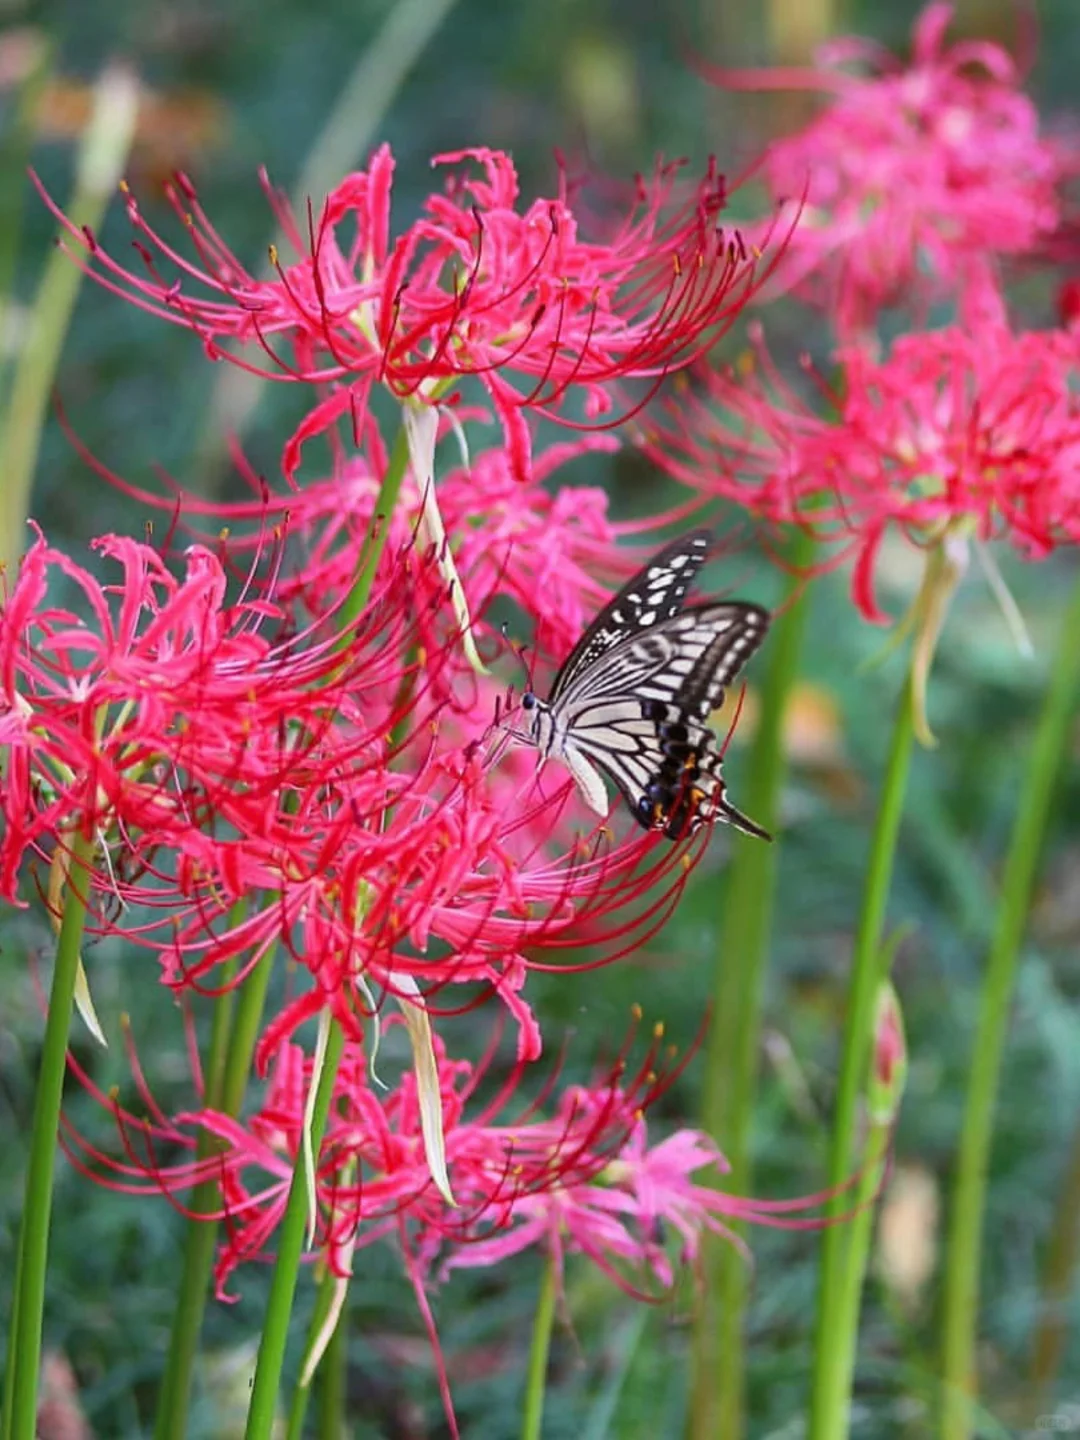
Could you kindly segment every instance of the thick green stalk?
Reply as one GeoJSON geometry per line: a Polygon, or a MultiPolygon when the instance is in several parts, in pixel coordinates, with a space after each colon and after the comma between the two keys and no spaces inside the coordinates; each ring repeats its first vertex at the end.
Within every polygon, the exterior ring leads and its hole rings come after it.
{"type": "Polygon", "coordinates": [[[988,959],[972,1056],[950,1217],[943,1303],[943,1375],[941,1436],[946,1440],[964,1440],[972,1433],[976,1392],[975,1359],[979,1272],[990,1142],[1001,1064],[1015,977],[1049,810],[1080,689],[1080,589],[1078,585],[1063,619],[1060,639],[1027,768],[1003,874],[995,930],[988,959]]]}
{"type": "MultiPolygon", "coordinates": [[[[302,1151],[297,1157],[282,1225],[269,1302],[258,1354],[254,1384],[245,1434],[246,1440],[270,1440],[306,1223],[308,1199],[307,1163],[302,1151]]],[[[397,502],[408,461],[407,437],[403,425],[394,442],[360,555],[360,570],[340,615],[343,629],[361,613],[368,601],[389,530],[389,522],[397,502]]],[[[317,1163],[345,1038],[339,1025],[333,1021],[319,1081],[311,1127],[311,1152],[317,1163]]]]}
{"type": "MultiPolygon", "coordinates": [[[[301,1148],[294,1169],[284,1216],[279,1232],[277,1255],[260,1343],[244,1440],[271,1440],[292,1309],[308,1217],[308,1191],[315,1178],[309,1180],[307,1158],[301,1148]]],[[[331,1021],[327,1046],[317,1087],[311,1122],[311,1153],[317,1166],[344,1044],[344,1036],[339,1024],[331,1021]]]]}
{"type": "MultiPolygon", "coordinates": [[[[318,1416],[317,1433],[320,1440],[343,1440],[345,1433],[346,1374],[348,1322],[344,1310],[339,1318],[318,1369],[318,1416]]],[[[337,1278],[330,1274],[328,1278],[331,1297],[337,1282],[337,1278]]]]}
{"type": "MultiPolygon", "coordinates": [[[[58,248],[48,258],[29,319],[27,338],[19,355],[4,416],[0,452],[0,565],[13,574],[24,547],[26,520],[44,419],[63,342],[82,279],[82,270],[58,248]]],[[[95,88],[94,109],[79,151],[76,185],[66,211],[76,224],[97,227],[121,174],[128,155],[136,116],[138,89],[136,78],[125,68],[114,66],[105,71],[95,88]]]]}
{"type": "Polygon", "coordinates": [[[845,1264],[841,1267],[831,1343],[838,1360],[832,1372],[837,1381],[831,1405],[838,1437],[847,1433],[847,1416],[857,1348],[860,1305],[869,1254],[875,1214],[875,1201],[884,1178],[893,1126],[905,1084],[907,1066],[899,1004],[886,977],[896,946],[886,946],[879,959],[874,1011],[871,1017],[871,1034],[873,1038],[883,1018],[888,1012],[891,1035],[885,1041],[880,1073],[872,1047],[868,1047],[863,1092],[866,1102],[867,1132],[858,1179],[847,1201],[854,1214],[845,1223],[847,1246],[845,1264]]]}
{"type": "MultiPolygon", "coordinates": [[[[218,1228],[217,1221],[192,1218],[187,1227],[177,1303],[156,1414],[154,1440],[183,1440],[187,1433],[193,1372],[209,1286],[218,1228]]],[[[220,997],[215,1006],[207,1063],[206,1104],[230,1115],[237,1116],[244,1096],[273,961],[272,953],[261,960],[240,989],[238,1004],[232,991],[220,997]]],[[[190,1204],[193,1216],[210,1214],[221,1203],[217,1181],[207,1180],[195,1187],[190,1204]]],[[[213,1152],[214,1141],[201,1135],[196,1154],[201,1159],[213,1152]]]]}
{"type": "MultiPolygon", "coordinates": [[[[184,1271],[165,1378],[159,1403],[155,1440],[180,1440],[185,1428],[193,1370],[216,1238],[216,1225],[206,1221],[193,1221],[189,1229],[184,1271]]],[[[222,1085],[222,1108],[229,1114],[237,1114],[245,1092],[272,965],[272,955],[266,955],[253,972],[244,987],[230,1042],[222,1085]]],[[[403,428],[395,442],[361,553],[361,570],[342,613],[346,624],[360,614],[369,597],[408,460],[407,446],[403,428]]],[[[286,1337],[280,1335],[281,1317],[275,1315],[275,1334],[268,1343],[269,1315],[257,1364],[266,1376],[278,1369],[272,1392],[267,1400],[268,1379],[259,1394],[260,1408],[269,1403],[271,1425],[286,1337]]],[[[212,1208],[217,1199],[216,1186],[211,1181],[198,1188],[192,1201],[197,1214],[212,1208]]],[[[286,1213],[287,1223],[294,1201],[300,1205],[301,1239],[303,1230],[305,1190],[296,1186],[304,1168],[298,1159],[286,1213]]],[[[287,1287],[290,1308],[296,1275],[288,1289],[284,1272],[278,1287],[278,1269],[274,1270],[279,1302],[287,1287]]],[[[256,1414],[254,1393],[248,1423],[250,1436],[262,1433],[249,1427],[264,1421],[256,1414]]],[[[318,1142],[313,1130],[312,1142],[316,1155],[318,1142]]]]}
{"type": "MultiPolygon", "coordinates": [[[[880,975],[881,939],[912,750],[915,716],[911,678],[906,678],[897,711],[864,884],[862,905],[852,958],[828,1174],[829,1187],[840,1186],[849,1175],[854,1159],[859,1095],[865,1073],[873,1021],[874,1000],[880,975]]],[[[823,1231],[811,1397],[809,1440],[842,1440],[848,1431],[848,1412],[854,1357],[842,1328],[842,1317],[851,1293],[846,1268],[851,1260],[848,1227],[837,1222],[823,1231]]],[[[850,1196],[840,1195],[830,1203],[829,1213],[835,1215],[850,1204],[850,1196]]]]}
{"type": "MultiPolygon", "coordinates": [[[[216,1180],[203,1180],[193,1190],[186,1232],[177,1302],[157,1407],[154,1440],[182,1440],[186,1433],[191,1381],[211,1271],[217,1228],[216,1223],[203,1217],[213,1213],[220,1199],[216,1180]]],[[[215,1001],[206,1069],[205,1102],[210,1109],[220,1107],[234,1002],[233,992],[229,989],[215,1001]]],[[[213,1152],[213,1142],[204,1132],[199,1138],[196,1149],[196,1160],[201,1161],[213,1152]]]]}
{"type": "Polygon", "coordinates": [[[257,963],[242,985],[232,1025],[222,1085],[222,1108],[226,1114],[235,1116],[239,1114],[246,1092],[270,980],[273,974],[276,951],[272,947],[257,963]]]}
{"type": "MultiPolygon", "coordinates": [[[[721,926],[714,968],[714,1011],[710,1033],[702,1121],[731,1164],[723,1186],[738,1194],[747,1194],[750,1182],[749,1138],[757,1077],[763,988],[770,942],[778,847],[736,834],[726,877],[721,926]]],[[[695,1325],[689,1433],[696,1440],[737,1440],[743,1431],[745,1361],[743,1332],[748,1295],[746,1258],[721,1236],[708,1236],[705,1247],[708,1282],[695,1325]]],[[[783,723],[801,652],[806,605],[800,593],[812,555],[812,541],[800,535],[791,550],[792,573],[785,600],[768,641],[767,661],[760,699],[760,723],[753,742],[744,795],[747,812],[768,831],[775,829],[784,767],[783,723]]]]}
{"type": "Polygon", "coordinates": [[[359,555],[360,567],[356,581],[342,608],[340,618],[343,632],[361,613],[369,598],[381,556],[385,547],[391,517],[396,506],[409,458],[407,436],[403,424],[396,436],[359,555]]]}
{"type": "Polygon", "coordinates": [[[549,1257],[542,1278],[530,1348],[521,1432],[522,1440],[541,1440],[548,1363],[557,1296],[557,1271],[554,1257],[549,1257]]]}
{"type": "MultiPolygon", "coordinates": [[[[332,1308],[337,1280],[331,1269],[324,1265],[317,1291],[304,1354],[309,1354],[324,1326],[332,1308]]],[[[334,1335],[321,1360],[316,1373],[320,1386],[319,1435],[334,1434],[336,1440],[341,1440],[340,1422],[343,1418],[343,1410],[339,1416],[339,1428],[336,1432],[322,1428],[328,1403],[323,1388],[328,1385],[333,1388],[334,1378],[327,1379],[328,1366],[337,1363],[343,1364],[344,1358],[340,1353],[330,1354],[336,1345],[343,1327],[343,1321],[335,1329],[334,1335]]],[[[311,1393],[311,1384],[302,1384],[298,1382],[294,1389],[285,1440],[302,1440],[306,1415],[311,1393]]]]}
{"type": "Polygon", "coordinates": [[[70,865],[38,1076],[20,1233],[17,1286],[13,1322],[9,1332],[9,1355],[5,1385],[4,1434],[7,1440],[35,1440],[38,1384],[55,1160],[73,1000],[85,920],[90,866],[96,843],[77,834],[72,838],[70,865]]]}

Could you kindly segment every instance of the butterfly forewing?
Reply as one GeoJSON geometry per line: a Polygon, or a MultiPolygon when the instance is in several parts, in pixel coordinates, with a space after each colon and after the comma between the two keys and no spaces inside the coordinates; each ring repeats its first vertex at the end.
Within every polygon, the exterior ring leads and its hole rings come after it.
{"type": "Polygon", "coordinates": [[[710,531],[699,529],[679,538],[657,553],[643,569],[629,581],[596,616],[558,671],[553,682],[549,703],[553,705],[581,673],[585,671],[611,649],[625,640],[678,613],[698,570],[707,556],[711,542],[710,531]]]}

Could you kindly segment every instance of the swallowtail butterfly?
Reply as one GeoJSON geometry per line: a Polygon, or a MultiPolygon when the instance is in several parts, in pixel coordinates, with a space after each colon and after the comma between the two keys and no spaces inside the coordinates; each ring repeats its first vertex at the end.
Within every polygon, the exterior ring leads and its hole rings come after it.
{"type": "Polygon", "coordinates": [[[596,616],[557,673],[546,701],[528,690],[520,703],[531,714],[528,735],[545,760],[553,756],[566,764],[589,808],[606,817],[611,804],[599,771],[611,777],[639,824],[677,841],[707,819],[714,817],[765,840],[770,835],[726,801],[721,756],[707,718],[722,704],[726,688],[761,643],[771,618],[766,610],[745,602],[706,602],[684,607],[685,597],[712,544],[710,532],[698,529],[661,549],[596,616]]]}

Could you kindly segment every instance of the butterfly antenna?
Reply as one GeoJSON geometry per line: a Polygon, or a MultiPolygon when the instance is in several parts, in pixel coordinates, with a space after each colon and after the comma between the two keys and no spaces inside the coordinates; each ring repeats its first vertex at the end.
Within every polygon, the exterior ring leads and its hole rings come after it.
{"type": "Polygon", "coordinates": [[[524,642],[511,639],[508,632],[508,622],[504,621],[499,628],[504,640],[522,668],[525,678],[525,689],[529,691],[532,687],[532,668],[526,657],[526,646],[524,642]]]}

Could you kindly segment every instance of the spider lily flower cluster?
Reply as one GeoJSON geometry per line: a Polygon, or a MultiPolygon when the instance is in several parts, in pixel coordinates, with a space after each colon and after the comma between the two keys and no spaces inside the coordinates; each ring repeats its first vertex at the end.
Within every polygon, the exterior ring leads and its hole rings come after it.
{"type": "Polygon", "coordinates": [[[281,626],[283,611],[253,580],[235,602],[227,601],[224,562],[199,545],[187,551],[185,576],[177,580],[152,546],[112,537],[98,548],[121,573],[119,585],[103,584],[39,538],[25,560],[0,622],[7,758],[0,874],[12,899],[27,852],[46,857],[78,829],[99,839],[103,863],[90,879],[103,902],[91,928],[119,932],[157,954],[162,979],[179,991],[220,990],[224,967],[241,962],[229,985],[278,945],[309,971],[313,986],[285,1006],[263,1035],[262,1062],[305,1020],[327,1008],[358,1038],[374,991],[397,993],[420,979],[432,1005],[445,985],[482,981],[505,997],[521,1021],[521,1051],[532,1059],[539,1053],[539,1035],[517,994],[528,952],[592,935],[613,951],[615,930],[627,945],[657,923],[686,881],[685,851],[655,848],[646,836],[621,843],[576,838],[560,821],[568,800],[563,786],[544,797],[527,778],[490,774],[466,716],[454,712],[451,640],[410,664],[417,634],[408,611],[393,600],[407,589],[394,569],[352,630],[298,631],[273,644],[264,632],[281,626]],[[51,605],[47,585],[58,573],[79,586],[80,609],[51,605]],[[513,804],[500,801],[499,784],[519,787],[513,804]]]}
{"type": "Polygon", "coordinates": [[[1010,540],[1023,554],[1040,559],[1060,544],[1080,541],[1080,522],[1075,503],[1080,446],[1080,354],[1064,331],[1018,330],[1009,323],[999,291],[988,286],[968,324],[901,334],[882,357],[852,344],[834,352],[844,386],[832,387],[807,365],[812,393],[785,378],[767,352],[759,329],[751,362],[735,371],[702,373],[700,386],[657,416],[645,444],[683,481],[744,505],[773,525],[803,525],[834,549],[835,560],[853,557],[852,595],[860,611],[871,621],[885,620],[874,594],[874,567],[882,541],[891,530],[929,547],[949,536],[1010,540]]]}
{"type": "Polygon", "coordinates": [[[558,1266],[577,1249],[637,1296],[671,1285],[670,1226],[691,1263],[704,1236],[740,1219],[812,1225],[809,1213],[725,1196],[720,1150],[694,1131],[650,1144],[645,1111],[678,1073],[658,1037],[592,1084],[521,1102],[545,1040],[526,988],[530,969],[607,965],[653,933],[672,911],[718,817],[762,836],[728,801],[708,718],[765,634],[769,614],[747,601],[686,601],[718,500],[777,527],[803,526],[830,547],[823,566],[852,558],[852,596],[867,619],[883,620],[874,581],[882,540],[897,532],[925,550],[927,579],[911,614],[920,703],[938,630],[969,545],[1004,538],[1032,557],[1076,541],[1077,349],[1073,331],[1019,329],[1003,301],[999,262],[1040,254],[1067,233],[1063,183],[1079,169],[1076,146],[1044,136],[1008,57],[995,46],[946,45],[948,7],[932,4],[919,23],[908,68],[857,45],[837,46],[813,75],[833,100],[802,135],[773,145],[759,167],[775,202],[800,197],[784,244],[755,249],[723,225],[724,185],[712,168],[693,186],[662,166],[587,240],[565,172],[554,195],[523,206],[509,157],[482,147],[436,158],[440,184],[408,227],[392,226],[393,158],[385,145],[302,218],[263,180],[283,241],[263,279],[233,253],[182,176],[168,192],[184,237],[175,245],[125,190],[137,258],[130,267],[61,215],[64,249],[102,286],[197,336],[206,356],[311,393],[304,417],[284,442],[278,480],[240,466],[250,497],[223,504],[143,491],[86,455],[99,475],[172,520],[163,549],[112,535],[97,542],[99,576],[38,536],[6,591],[0,625],[1,895],[20,900],[29,873],[59,915],[63,886],[88,901],[90,934],[120,934],[182,1002],[196,1055],[202,1004],[276,967],[247,1100],[235,1113],[202,1088],[181,1108],[158,1102],[131,1047],[136,1100],[100,1093],[90,1066],[79,1073],[118,1127],[120,1156],[69,1131],[75,1163],[120,1188],[159,1190],[182,1209],[194,1183],[217,1184],[218,1293],[234,1293],[242,1263],[269,1255],[309,1146],[328,1026],[342,1035],[326,1130],[310,1159],[313,1248],[344,1285],[365,1246],[392,1237],[426,1311],[425,1286],[542,1243],[558,1266]],[[755,321],[749,362],[718,370],[708,352],[750,301],[788,285],[828,307],[835,334],[829,362],[786,377],[755,321]],[[602,489],[569,482],[570,467],[614,449],[631,416],[645,448],[681,486],[681,502],[643,522],[613,521],[602,489]],[[452,1055],[441,1022],[489,1003],[511,1059],[452,1055]],[[529,618],[528,677],[493,619],[500,609],[529,618]],[[904,304],[916,324],[887,347],[870,338],[883,307],[904,304]],[[510,726],[572,772],[506,744],[510,726]],[[97,850],[88,876],[70,866],[79,839],[97,850]],[[923,317],[947,298],[956,316],[931,330],[923,317]],[[378,420],[389,401],[402,426],[392,438],[378,420]],[[855,59],[873,73],[852,79],[833,63],[855,59]],[[610,810],[605,774],[629,804],[610,810]]]}
{"type": "Polygon", "coordinates": [[[924,580],[900,628],[913,635],[912,677],[918,735],[932,744],[924,691],[949,601],[976,545],[1018,645],[1028,649],[1027,631],[987,549],[988,541],[1006,539],[1027,558],[1043,558],[1080,538],[1075,501],[1078,470],[1078,353],[1063,293],[1061,329],[1024,329],[1011,319],[1003,287],[1002,263],[1067,254],[1074,230],[1067,185],[1080,171],[1080,148],[1071,134],[1045,135],[1009,54],[991,43],[945,44],[952,7],[931,3],[917,24],[908,67],[858,39],[833,42],[813,72],[717,72],[719,82],[749,89],[811,84],[829,97],[822,113],[799,134],[773,143],[760,166],[773,197],[800,195],[799,216],[778,267],[777,280],[823,305],[834,336],[827,358],[789,373],[770,354],[763,320],[750,325],[748,349],[733,367],[695,366],[683,387],[642,421],[641,444],[650,457],[705,500],[723,497],[770,526],[802,528],[824,543],[820,569],[852,559],[852,598],[866,619],[885,622],[874,582],[882,543],[895,534],[925,553],[924,580]],[[932,329],[925,317],[951,301],[953,316],[932,329]],[[872,73],[854,78],[836,66],[859,61],[872,73]],[[889,345],[877,337],[894,329],[897,313],[908,323],[889,345]]]}
{"type": "MultiPolygon", "coordinates": [[[[162,547],[113,535],[96,541],[96,568],[80,565],[39,533],[6,591],[0,623],[0,744],[4,752],[0,894],[20,904],[30,878],[57,916],[78,899],[90,936],[120,935],[183,1004],[196,1056],[201,1008],[271,965],[280,971],[254,1050],[254,1091],[236,1114],[202,1096],[178,1112],[156,1102],[131,1051],[142,1115],[96,1090],[92,1067],[79,1072],[119,1127],[121,1159],[72,1132],[66,1142],[83,1167],[124,1187],[147,1183],[178,1202],[193,1183],[215,1181],[225,1234],[216,1272],[222,1293],[240,1261],[267,1256],[312,1134],[310,1107],[331,1025],[343,1036],[326,1131],[312,1156],[311,1223],[316,1249],[344,1281],[359,1247],[393,1234],[417,1283],[544,1237],[561,1253],[564,1225],[595,1258],[635,1259],[662,1285],[672,1278],[654,1232],[669,1217],[693,1255],[697,1235],[746,1207],[688,1179],[721,1158],[700,1136],[650,1152],[642,1112],[670,1081],[656,1040],[635,1072],[627,1057],[598,1085],[564,1092],[546,1121],[527,1111],[511,1126],[497,1121],[544,1046],[523,985],[534,965],[579,970],[618,959],[664,923],[709,837],[710,805],[664,836],[641,814],[597,824],[568,780],[504,745],[509,689],[488,672],[505,650],[488,612],[508,599],[533,619],[533,666],[562,659],[618,581],[656,547],[608,516],[603,491],[563,483],[563,466],[616,445],[613,429],[674,369],[705,353],[769,269],[719,224],[724,186],[713,171],[687,191],[667,167],[642,184],[605,240],[582,240],[564,175],[557,196],[521,210],[510,160],[486,149],[439,158],[450,179],[402,235],[390,232],[391,155],[384,146],[300,226],[269,187],[273,210],[296,254],[260,281],[229,252],[183,179],[172,190],[195,261],[160,237],[127,194],[143,273],[126,272],[90,236],[67,223],[65,246],[105,286],[198,335],[208,356],[313,389],[309,412],[285,445],[279,487],[244,469],[253,498],[215,506],[181,494],[149,495],[85,456],[99,474],[172,519],[162,547]],[[450,1059],[437,1031],[440,1014],[474,1010],[489,999],[513,1032],[511,1076],[488,1106],[472,1100],[486,1066],[450,1059]],[[391,443],[367,404],[377,383],[398,403],[402,435],[391,443]],[[565,422],[584,431],[533,454],[532,416],[565,422]],[[382,1091],[383,1051],[405,1033],[411,1054],[397,1083],[382,1091]],[[305,444],[330,439],[331,474],[300,477],[305,444]],[[662,1168],[674,1177],[666,1199],[655,1179],[662,1168]]],[[[703,747],[706,713],[764,631],[765,613],[745,606],[757,626],[722,677],[706,675],[695,734],[703,747]]],[[[652,523],[684,523],[695,501],[652,523]]]]}
{"type": "Polygon", "coordinates": [[[997,262],[1046,253],[1070,224],[1063,187],[1080,173],[1080,154],[1073,133],[1047,133],[1032,100],[1021,90],[1021,66],[1003,47],[987,40],[947,42],[955,7],[937,0],[925,8],[914,27],[910,60],[905,64],[872,41],[850,36],[821,45],[811,70],[711,71],[717,83],[738,89],[807,89],[826,98],[821,114],[802,130],[771,143],[755,167],[775,204],[793,206],[798,214],[776,279],[822,307],[845,340],[868,335],[882,307],[898,305],[925,313],[933,302],[964,296],[970,284],[980,285],[997,262]]]}
{"type": "Polygon", "coordinates": [[[649,387],[705,351],[730,324],[763,278],[764,269],[719,219],[725,203],[724,181],[711,169],[687,198],[675,197],[679,167],[662,166],[638,187],[629,211],[602,242],[582,240],[564,174],[557,194],[518,211],[518,179],[508,156],[482,147],[435,157],[447,175],[446,191],[430,196],[421,218],[396,238],[390,234],[393,156],[383,145],[364,172],[349,176],[302,225],[264,177],[264,190],[294,257],[289,263],[273,252],[274,276],[262,281],[246,269],[204,215],[192,183],[180,176],[169,194],[195,252],[190,260],[150,226],[130,194],[127,209],[146,271],[129,271],[61,214],[70,250],[94,278],[162,318],[195,330],[209,354],[269,378],[333,386],[332,394],[312,408],[285,447],[284,472],[294,478],[304,443],[348,417],[363,417],[372,386],[383,385],[402,402],[447,398],[465,376],[480,383],[499,417],[512,473],[522,481],[530,476],[531,442],[527,411],[572,421],[568,401],[608,426],[618,419],[615,382],[640,379],[649,387]]]}
{"type": "MultiPolygon", "coordinates": [[[[371,1057],[363,1042],[349,1042],[337,1076],[331,1125],[316,1174],[318,1245],[339,1276],[349,1277],[357,1251],[392,1236],[408,1256],[410,1273],[444,1281],[454,1270],[489,1266],[535,1246],[548,1249],[561,1271],[565,1253],[583,1253],[632,1296],[652,1299],[671,1287],[675,1263],[693,1263],[705,1232],[727,1233],[731,1221],[750,1220],[784,1228],[814,1228],[823,1195],[772,1203],[731,1195],[717,1187],[726,1167],[722,1155],[702,1133],[684,1129],[650,1146],[645,1113],[669,1090],[693,1052],[679,1058],[658,1024],[643,1050],[636,1042],[642,1016],[637,1012],[615,1064],[588,1085],[566,1085],[549,1108],[516,1098],[526,1067],[520,1059],[483,1099],[493,1051],[478,1063],[450,1057],[438,1036],[433,1045],[444,1121],[447,1167],[455,1203],[450,1205],[432,1180],[423,1134],[422,1097],[408,1069],[393,1087],[370,1086],[371,1057]],[[675,1256],[664,1242],[663,1225],[670,1225],[682,1244],[675,1256]]],[[[70,1128],[64,1146],[80,1171],[127,1194],[161,1193],[182,1209],[191,1187],[210,1177],[220,1186],[218,1217],[226,1229],[215,1272],[218,1297],[229,1300],[236,1267],[263,1252],[284,1210],[295,1163],[302,1147],[313,1059],[293,1042],[276,1047],[263,1102],[241,1120],[208,1106],[169,1116],[150,1092],[130,1034],[127,1039],[145,1113],[135,1114],[101,1092],[77,1062],[72,1062],[85,1086],[114,1118],[123,1141],[122,1155],[104,1151],[70,1128]],[[214,1138],[213,1155],[200,1154],[200,1135],[214,1138]]],[[[390,1053],[401,1019],[390,1016],[383,1039],[390,1053]]]]}

